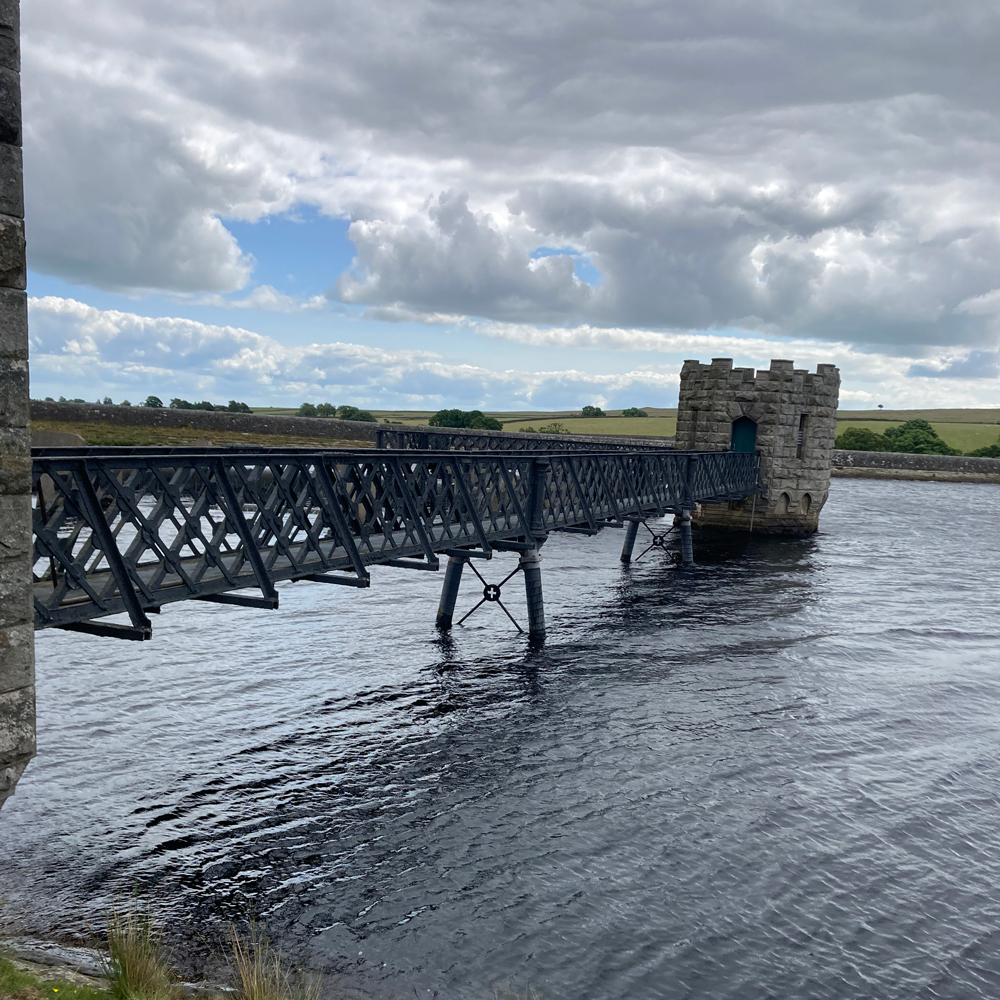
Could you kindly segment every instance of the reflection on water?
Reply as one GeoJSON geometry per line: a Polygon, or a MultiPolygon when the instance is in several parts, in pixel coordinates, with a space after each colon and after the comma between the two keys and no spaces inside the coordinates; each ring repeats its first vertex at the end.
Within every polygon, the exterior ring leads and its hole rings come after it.
{"type": "MultiPolygon", "coordinates": [[[[655,551],[624,572],[617,560],[621,532],[550,539],[543,566],[551,638],[533,650],[496,608],[484,608],[447,639],[432,629],[440,576],[375,568],[370,592],[301,584],[283,587],[281,611],[261,612],[198,604],[171,606],[157,619],[155,641],[141,645],[48,631],[38,636],[39,755],[0,817],[4,892],[27,930],[44,933],[90,925],[110,899],[138,887],[190,942],[193,965],[215,926],[256,913],[288,952],[312,968],[345,973],[377,995],[481,997],[500,979],[529,980],[551,998],[992,997],[1000,990],[1000,638],[996,536],[1000,487],[839,480],[823,517],[823,533],[809,541],[754,539],[728,554],[701,549],[695,570],[674,570],[655,551]]],[[[500,580],[517,557],[499,556],[483,572],[500,580]]],[[[479,599],[470,585],[458,609],[479,599]]]]}

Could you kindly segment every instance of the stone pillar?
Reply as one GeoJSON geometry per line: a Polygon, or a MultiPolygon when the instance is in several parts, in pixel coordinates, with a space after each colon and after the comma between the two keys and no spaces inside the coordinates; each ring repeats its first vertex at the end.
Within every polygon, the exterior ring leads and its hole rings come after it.
{"type": "Polygon", "coordinates": [[[630,564],[636,540],[640,521],[634,520],[626,520],[626,532],[620,559],[623,564],[630,564]]]}
{"type": "Polygon", "coordinates": [[[447,565],[436,620],[437,628],[447,631],[451,628],[460,587],[461,579],[466,560],[462,557],[450,556],[447,565]]]}
{"type": "Polygon", "coordinates": [[[26,281],[22,171],[19,69],[19,0],[0,0],[0,804],[9,796],[35,749],[33,610],[31,552],[32,534],[26,281]]]}

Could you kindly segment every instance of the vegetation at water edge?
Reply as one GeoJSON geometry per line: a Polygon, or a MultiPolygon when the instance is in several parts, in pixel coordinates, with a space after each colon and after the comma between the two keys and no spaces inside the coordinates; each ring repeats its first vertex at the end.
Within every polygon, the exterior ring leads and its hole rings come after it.
{"type": "Polygon", "coordinates": [[[113,908],[107,915],[107,951],[101,953],[99,960],[108,985],[108,991],[115,1000],[170,1000],[174,977],[164,954],[162,937],[152,918],[133,902],[113,908]]]}
{"type": "Polygon", "coordinates": [[[115,1000],[107,991],[66,982],[57,978],[44,981],[33,975],[19,971],[9,959],[0,957],[0,997],[4,1000],[115,1000]]]}

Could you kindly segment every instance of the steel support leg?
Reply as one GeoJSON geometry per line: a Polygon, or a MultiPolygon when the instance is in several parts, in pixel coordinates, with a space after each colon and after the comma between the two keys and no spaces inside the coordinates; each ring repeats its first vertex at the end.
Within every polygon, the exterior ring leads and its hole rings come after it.
{"type": "Polygon", "coordinates": [[[628,520],[626,523],[626,532],[620,559],[623,564],[629,564],[631,560],[640,522],[637,520],[628,520]]]}
{"type": "Polygon", "coordinates": [[[529,626],[528,631],[531,637],[544,637],[546,629],[545,624],[543,595],[539,553],[537,548],[525,551],[520,558],[519,564],[524,576],[529,626]]]}
{"type": "Polygon", "coordinates": [[[691,515],[690,511],[684,510],[679,515],[678,523],[682,560],[684,565],[689,566],[694,564],[692,532],[691,515]]]}
{"type": "Polygon", "coordinates": [[[437,627],[443,630],[450,630],[452,625],[454,612],[459,592],[462,574],[466,560],[460,557],[451,556],[447,562],[440,601],[436,619],[437,627]]]}

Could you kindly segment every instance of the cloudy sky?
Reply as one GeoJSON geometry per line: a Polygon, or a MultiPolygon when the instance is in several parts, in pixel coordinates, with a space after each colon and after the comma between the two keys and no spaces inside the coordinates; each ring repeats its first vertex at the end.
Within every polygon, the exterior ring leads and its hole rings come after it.
{"type": "Polygon", "coordinates": [[[288,406],[309,399],[383,407],[479,406],[498,409],[674,404],[681,360],[725,355],[762,367],[773,357],[841,365],[844,407],[999,405],[1000,249],[1000,7],[977,0],[873,0],[864,4],[823,0],[364,0],[22,0],[25,173],[30,276],[33,394],[142,399],[148,393],[288,406]]]}

